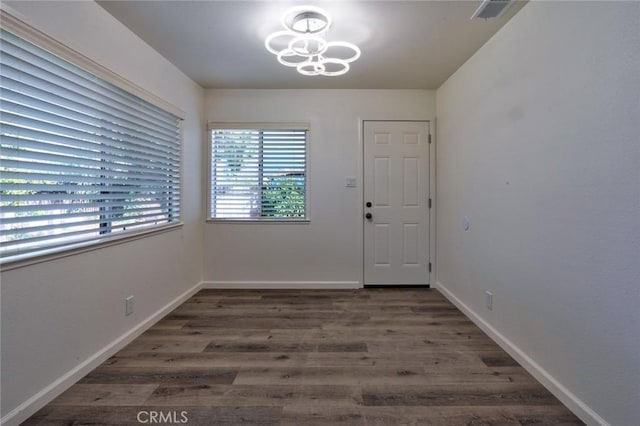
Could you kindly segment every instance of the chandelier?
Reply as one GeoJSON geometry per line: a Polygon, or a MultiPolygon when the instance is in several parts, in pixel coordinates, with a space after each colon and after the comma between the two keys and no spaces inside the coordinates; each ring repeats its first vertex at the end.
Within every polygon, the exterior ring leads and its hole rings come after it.
{"type": "Polygon", "coordinates": [[[361,53],[359,48],[354,44],[342,41],[327,41],[325,36],[332,23],[330,15],[321,8],[310,6],[299,6],[287,10],[280,19],[285,30],[276,31],[268,36],[265,40],[265,46],[267,50],[277,56],[277,60],[283,65],[290,67],[295,67],[300,74],[311,76],[338,76],[347,73],[350,68],[350,63],[358,59],[361,53]]]}

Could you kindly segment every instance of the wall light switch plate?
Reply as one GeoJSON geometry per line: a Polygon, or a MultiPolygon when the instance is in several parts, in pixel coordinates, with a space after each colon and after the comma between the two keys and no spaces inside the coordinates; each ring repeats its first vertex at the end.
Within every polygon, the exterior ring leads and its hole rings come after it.
{"type": "Polygon", "coordinates": [[[357,181],[356,177],[351,176],[347,176],[346,179],[346,187],[354,188],[357,187],[357,181]]]}

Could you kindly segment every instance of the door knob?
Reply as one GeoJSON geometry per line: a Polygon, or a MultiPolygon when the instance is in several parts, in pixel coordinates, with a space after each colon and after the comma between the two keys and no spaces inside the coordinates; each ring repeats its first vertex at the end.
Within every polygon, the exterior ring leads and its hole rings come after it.
{"type": "Polygon", "coordinates": [[[368,208],[372,207],[372,203],[370,202],[366,202],[366,207],[368,208]]]}
{"type": "Polygon", "coordinates": [[[365,215],[366,219],[372,219],[372,214],[370,213],[366,213],[365,215]]]}

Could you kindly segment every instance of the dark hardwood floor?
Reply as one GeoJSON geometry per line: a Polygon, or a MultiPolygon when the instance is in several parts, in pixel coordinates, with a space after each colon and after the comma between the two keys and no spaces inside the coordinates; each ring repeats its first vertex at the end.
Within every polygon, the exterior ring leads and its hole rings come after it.
{"type": "Polygon", "coordinates": [[[288,290],[202,290],[23,424],[30,425],[136,425],[143,424],[332,426],[336,425],[558,425],[583,423],[438,292],[425,289],[369,289],[361,290],[288,290]]]}

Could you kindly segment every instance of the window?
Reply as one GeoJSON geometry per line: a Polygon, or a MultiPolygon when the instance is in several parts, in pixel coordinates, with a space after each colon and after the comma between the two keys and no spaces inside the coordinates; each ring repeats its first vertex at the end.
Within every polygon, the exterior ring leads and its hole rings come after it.
{"type": "Polygon", "coordinates": [[[178,117],[43,49],[3,29],[1,33],[0,88],[0,252],[4,260],[92,243],[177,223],[180,219],[180,172],[181,150],[178,117]]]}
{"type": "Polygon", "coordinates": [[[299,125],[227,126],[222,125],[210,127],[210,154],[211,158],[210,171],[210,218],[215,219],[292,220],[306,220],[306,210],[307,182],[306,171],[307,136],[308,127],[299,125]]]}

